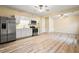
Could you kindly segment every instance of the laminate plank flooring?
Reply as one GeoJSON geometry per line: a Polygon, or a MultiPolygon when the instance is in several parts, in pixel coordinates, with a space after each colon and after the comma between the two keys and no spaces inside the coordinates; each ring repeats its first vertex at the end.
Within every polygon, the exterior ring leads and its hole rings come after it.
{"type": "Polygon", "coordinates": [[[65,41],[64,39],[60,39],[55,37],[54,34],[48,33],[50,34],[46,33],[44,34],[43,34],[36,36],[31,37],[22,39],[7,43],[4,44],[0,44],[0,53],[70,53],[79,52],[78,48],[79,48],[78,44],[77,46],[70,44],[66,44],[68,43],[68,39],[67,38],[69,37],[66,37],[65,41]]]}

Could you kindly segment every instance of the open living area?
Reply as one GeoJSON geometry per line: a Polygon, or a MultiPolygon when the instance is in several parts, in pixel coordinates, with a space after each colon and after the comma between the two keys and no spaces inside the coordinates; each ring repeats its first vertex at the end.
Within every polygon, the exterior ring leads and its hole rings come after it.
{"type": "Polygon", "coordinates": [[[79,53],[79,5],[0,5],[0,53],[79,53]]]}

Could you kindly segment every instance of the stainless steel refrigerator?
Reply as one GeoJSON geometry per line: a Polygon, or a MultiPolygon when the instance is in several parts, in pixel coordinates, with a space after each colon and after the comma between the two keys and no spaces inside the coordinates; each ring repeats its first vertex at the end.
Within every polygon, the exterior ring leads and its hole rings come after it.
{"type": "Polygon", "coordinates": [[[3,43],[16,40],[16,24],[14,16],[10,17],[0,16],[0,43],[3,43]]]}

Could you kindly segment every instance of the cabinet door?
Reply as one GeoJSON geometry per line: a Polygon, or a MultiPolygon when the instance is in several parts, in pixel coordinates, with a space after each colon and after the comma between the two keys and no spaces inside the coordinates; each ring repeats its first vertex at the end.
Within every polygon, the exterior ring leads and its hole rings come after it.
{"type": "Polygon", "coordinates": [[[19,24],[20,22],[20,17],[19,16],[15,16],[16,22],[16,24],[19,24]]]}
{"type": "Polygon", "coordinates": [[[31,36],[32,34],[32,29],[28,28],[30,29],[27,29],[27,36],[31,36]]]}
{"type": "Polygon", "coordinates": [[[30,28],[26,28],[22,30],[22,37],[27,37],[32,35],[32,30],[30,28]]]}
{"type": "Polygon", "coordinates": [[[22,37],[27,37],[27,29],[22,29],[22,37]]]}
{"type": "Polygon", "coordinates": [[[22,30],[21,29],[17,29],[16,32],[16,38],[22,38],[22,30]]]}

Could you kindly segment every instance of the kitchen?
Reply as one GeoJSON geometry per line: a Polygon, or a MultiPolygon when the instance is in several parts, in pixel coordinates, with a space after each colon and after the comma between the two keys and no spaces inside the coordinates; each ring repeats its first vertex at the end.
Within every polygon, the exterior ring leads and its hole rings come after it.
{"type": "Polygon", "coordinates": [[[1,16],[0,19],[0,26],[2,29],[0,31],[1,34],[0,39],[0,43],[4,43],[14,41],[20,39],[34,36],[38,35],[38,21],[36,20],[32,20],[27,17],[23,16],[8,16],[10,17],[6,16],[8,17],[4,16],[1,16]],[[9,33],[10,31],[10,35],[9,33]],[[9,24],[9,22],[10,22],[10,23],[9,24]],[[33,27],[35,28],[32,28],[33,27]]]}
{"type": "Polygon", "coordinates": [[[4,43],[5,44],[0,44],[0,52],[6,53],[7,52],[15,53],[22,52],[22,53],[33,52],[39,53],[40,52],[48,52],[46,53],[53,52],[62,52],[60,53],[67,52],[79,52],[78,48],[79,48],[78,44],[79,40],[78,41],[79,37],[79,15],[78,17],[79,13],[79,6],[73,6],[67,5],[69,6],[63,5],[64,6],[58,5],[59,6],[47,5],[36,5],[38,6],[32,5],[23,5],[25,6],[19,5],[21,6],[15,5],[9,5],[11,6],[6,5],[4,6],[0,6],[0,29],[1,27],[0,34],[1,34],[0,39],[0,43],[4,43]]]}
{"type": "Polygon", "coordinates": [[[24,17],[24,16],[16,16],[16,37],[18,39],[18,38],[29,37],[30,36],[30,37],[35,35],[38,35],[38,25],[39,23],[38,23],[38,20],[35,20],[34,19],[32,20],[30,18],[27,17],[24,17]],[[37,29],[37,31],[36,30],[33,30],[34,28],[31,28],[31,27],[35,27],[37,29]],[[36,31],[36,32],[35,31],[36,31]]]}

